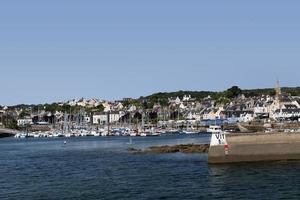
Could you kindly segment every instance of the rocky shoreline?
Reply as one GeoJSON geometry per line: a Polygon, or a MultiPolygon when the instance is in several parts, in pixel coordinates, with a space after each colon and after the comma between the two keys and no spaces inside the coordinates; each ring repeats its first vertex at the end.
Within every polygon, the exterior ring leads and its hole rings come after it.
{"type": "Polygon", "coordinates": [[[179,153],[177,152],[184,153],[208,153],[209,147],[211,145],[207,144],[180,144],[182,145],[166,146],[168,145],[162,146],[154,146],[144,149],[145,150],[133,148],[128,148],[128,151],[132,153],[158,153],[156,154],[165,153],[179,153]]]}

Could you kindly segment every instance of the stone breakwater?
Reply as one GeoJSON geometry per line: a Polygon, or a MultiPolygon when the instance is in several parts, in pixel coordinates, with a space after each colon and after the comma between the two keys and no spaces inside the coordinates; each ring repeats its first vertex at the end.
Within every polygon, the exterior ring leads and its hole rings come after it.
{"type": "Polygon", "coordinates": [[[154,146],[147,148],[143,150],[142,149],[128,148],[128,151],[132,153],[178,153],[176,152],[185,153],[208,153],[209,145],[210,144],[180,144],[182,145],[166,146],[154,146]]]}
{"type": "Polygon", "coordinates": [[[223,145],[217,146],[211,146],[209,149],[208,158],[208,162],[212,164],[230,163],[241,162],[248,162],[280,160],[300,160],[300,133],[274,133],[270,134],[264,133],[256,133],[254,134],[230,134],[226,136],[227,141],[228,145],[228,151],[226,152],[223,145]]]}

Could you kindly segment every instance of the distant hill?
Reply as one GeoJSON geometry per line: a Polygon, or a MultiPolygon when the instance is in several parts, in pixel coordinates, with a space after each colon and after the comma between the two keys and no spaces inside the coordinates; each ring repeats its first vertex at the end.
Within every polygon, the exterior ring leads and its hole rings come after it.
{"type": "MultiPolygon", "coordinates": [[[[242,90],[242,93],[247,96],[253,96],[270,95],[275,95],[275,89],[273,88],[267,88],[263,89],[258,89],[242,90]]],[[[281,89],[282,93],[291,94],[289,95],[296,96],[300,96],[300,87],[282,87],[281,89]]]]}
{"type": "Polygon", "coordinates": [[[182,98],[185,95],[191,95],[193,98],[202,99],[210,95],[214,95],[218,93],[217,92],[207,91],[185,91],[179,90],[181,91],[171,92],[163,92],[155,93],[144,98],[149,99],[160,99],[176,97],[182,98]]]}
{"type": "MultiPolygon", "coordinates": [[[[185,95],[191,95],[192,98],[196,98],[197,100],[201,100],[208,96],[216,100],[223,99],[221,102],[227,102],[238,95],[243,94],[247,97],[251,97],[265,95],[271,95],[271,96],[275,95],[275,88],[255,89],[241,89],[237,86],[233,86],[227,90],[219,92],[209,91],[182,91],[182,90],[174,92],[163,92],[155,93],[151,95],[130,101],[122,103],[128,104],[131,103],[140,104],[143,100],[147,100],[148,104],[148,107],[152,107],[154,103],[158,102],[163,105],[168,105],[168,99],[172,97],[178,97],[182,98],[185,95]]],[[[29,105],[21,104],[13,106],[10,106],[10,108],[27,108],[32,107],[36,110],[46,108],[47,111],[53,111],[57,110],[62,111],[68,111],[70,108],[66,104],[63,108],[56,103],[51,103],[53,104],[49,104],[29,105]]],[[[286,93],[295,96],[300,96],[300,87],[281,87],[282,93],[286,93]]],[[[143,105],[146,106],[147,108],[147,105],[143,105]]]]}
{"type": "MultiPolygon", "coordinates": [[[[233,86],[233,87],[221,92],[205,91],[182,91],[182,90],[175,92],[166,92],[162,93],[162,92],[153,94],[145,97],[140,97],[150,100],[158,100],[167,99],[173,97],[177,97],[177,96],[181,98],[185,95],[191,95],[191,97],[200,100],[208,96],[210,96],[215,99],[217,99],[221,97],[225,97],[230,99],[240,94],[244,94],[247,97],[251,97],[265,95],[275,95],[275,89],[273,88],[257,89],[241,89],[237,86],[233,86]]],[[[294,96],[300,96],[300,87],[283,87],[282,89],[281,87],[282,93],[286,93],[291,95],[294,96]]]]}

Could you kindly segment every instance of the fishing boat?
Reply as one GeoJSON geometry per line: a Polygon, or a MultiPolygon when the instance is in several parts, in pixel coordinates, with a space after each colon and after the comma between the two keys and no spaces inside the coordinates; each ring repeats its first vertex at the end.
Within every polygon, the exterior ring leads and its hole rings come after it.
{"type": "Polygon", "coordinates": [[[27,134],[25,133],[18,133],[13,137],[18,138],[26,138],[27,136],[27,134]]]}
{"type": "Polygon", "coordinates": [[[102,131],[101,134],[101,136],[105,136],[103,137],[108,136],[108,131],[104,130],[106,131],[102,131]]]}
{"type": "Polygon", "coordinates": [[[137,136],[137,133],[135,132],[130,132],[129,136],[130,135],[132,137],[133,137],[137,136]]]}
{"type": "Polygon", "coordinates": [[[166,131],[168,132],[166,133],[170,133],[174,134],[179,133],[179,130],[177,129],[171,129],[166,131]]]}
{"type": "Polygon", "coordinates": [[[187,134],[197,134],[198,132],[199,131],[187,130],[183,130],[182,133],[187,134]]]}
{"type": "Polygon", "coordinates": [[[221,126],[213,125],[211,125],[211,127],[210,125],[208,129],[207,127],[207,132],[210,133],[218,133],[222,132],[221,126]]]}

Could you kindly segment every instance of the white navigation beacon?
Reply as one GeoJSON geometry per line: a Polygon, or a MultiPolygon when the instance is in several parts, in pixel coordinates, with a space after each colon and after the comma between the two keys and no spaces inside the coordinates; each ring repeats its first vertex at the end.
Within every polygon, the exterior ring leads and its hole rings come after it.
{"type": "Polygon", "coordinates": [[[226,136],[225,132],[221,132],[217,133],[212,133],[211,139],[210,146],[216,146],[223,145],[227,144],[226,137],[226,136]]]}
{"type": "Polygon", "coordinates": [[[222,131],[223,132],[216,133],[212,133],[210,145],[211,147],[214,146],[224,146],[224,151],[225,155],[228,155],[229,149],[229,147],[227,143],[226,137],[226,133],[222,131]]]}

